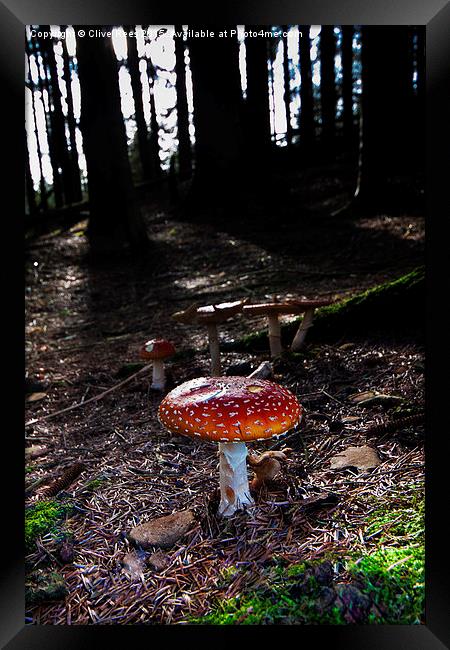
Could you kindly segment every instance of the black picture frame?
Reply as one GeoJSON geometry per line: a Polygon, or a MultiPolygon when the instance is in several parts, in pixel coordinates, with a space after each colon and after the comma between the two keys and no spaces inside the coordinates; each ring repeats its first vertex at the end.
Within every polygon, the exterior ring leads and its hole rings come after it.
{"type": "MultiPolygon", "coordinates": [[[[448,322],[438,306],[446,303],[442,296],[448,295],[448,256],[446,230],[449,202],[447,196],[450,148],[448,134],[450,72],[450,4],[444,0],[381,0],[374,2],[367,0],[309,0],[299,3],[292,0],[274,2],[243,0],[205,6],[188,4],[181,7],[138,1],[88,0],[4,0],[0,5],[0,39],[2,94],[4,159],[7,163],[3,178],[3,199],[10,199],[10,208],[4,212],[3,251],[12,253],[4,267],[4,318],[9,331],[4,335],[10,357],[3,374],[7,379],[3,393],[5,410],[11,415],[11,423],[4,430],[4,478],[2,523],[7,549],[2,556],[0,599],[0,644],[9,650],[91,648],[99,644],[133,642],[139,634],[143,642],[152,642],[154,633],[170,642],[192,643],[194,639],[215,641],[217,630],[209,627],[175,626],[41,626],[24,626],[23,443],[20,435],[23,425],[24,344],[23,339],[23,225],[24,187],[23,181],[24,31],[26,24],[171,24],[178,22],[212,25],[219,23],[238,24],[291,24],[426,25],[427,103],[426,131],[427,135],[427,306],[418,305],[418,314],[427,309],[426,398],[427,402],[426,441],[426,624],[414,626],[301,626],[295,628],[294,643],[337,648],[419,650],[450,647],[450,586],[447,550],[448,529],[446,469],[450,455],[443,450],[448,438],[445,411],[448,401],[448,382],[442,379],[448,376],[448,322]]],[[[255,628],[226,627],[220,630],[220,641],[238,635],[240,642],[254,641],[255,628]]],[[[293,630],[270,625],[264,632],[264,640],[272,644],[279,634],[289,633],[293,630]]]]}

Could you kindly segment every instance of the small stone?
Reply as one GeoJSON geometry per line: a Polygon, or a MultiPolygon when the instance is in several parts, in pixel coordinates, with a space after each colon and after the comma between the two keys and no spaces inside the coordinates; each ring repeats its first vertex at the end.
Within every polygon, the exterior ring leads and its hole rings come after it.
{"type": "Polygon", "coordinates": [[[151,546],[158,546],[164,548],[170,547],[183,536],[188,532],[195,520],[192,511],[182,511],[170,515],[155,519],[139,525],[131,530],[127,537],[132,541],[143,548],[147,548],[151,546]]]}

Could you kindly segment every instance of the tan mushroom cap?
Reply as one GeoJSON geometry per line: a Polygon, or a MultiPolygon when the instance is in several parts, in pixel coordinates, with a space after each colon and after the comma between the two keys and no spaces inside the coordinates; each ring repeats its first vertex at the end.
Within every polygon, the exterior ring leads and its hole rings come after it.
{"type": "Polygon", "coordinates": [[[243,377],[205,377],[187,381],[170,392],[161,402],[158,412],[159,421],[173,433],[220,442],[244,442],[277,438],[299,424],[302,413],[302,408],[297,399],[290,391],[274,382],[243,377]]]}
{"type": "Polygon", "coordinates": [[[308,310],[313,309],[331,304],[334,300],[330,299],[300,299],[298,300],[288,300],[277,302],[270,302],[247,305],[244,305],[243,310],[244,313],[257,315],[260,314],[292,314],[301,313],[308,310]]]}
{"type": "Polygon", "coordinates": [[[200,307],[193,305],[185,310],[176,313],[171,316],[176,320],[185,323],[190,324],[194,323],[199,324],[216,324],[224,321],[240,312],[247,301],[247,299],[232,302],[228,302],[200,307]]]}

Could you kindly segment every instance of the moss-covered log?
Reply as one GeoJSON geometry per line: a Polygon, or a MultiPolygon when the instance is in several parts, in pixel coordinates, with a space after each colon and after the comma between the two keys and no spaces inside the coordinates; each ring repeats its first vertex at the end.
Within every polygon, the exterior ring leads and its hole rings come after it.
{"type": "MultiPolygon", "coordinates": [[[[312,326],[308,332],[307,343],[322,340],[334,340],[349,335],[381,334],[386,335],[422,333],[425,319],[425,267],[419,267],[395,280],[383,283],[329,306],[317,309],[312,326]]],[[[262,330],[248,335],[221,348],[239,350],[263,350],[268,347],[267,330],[262,330]]],[[[301,321],[300,317],[291,323],[281,326],[282,345],[287,348],[291,343],[301,321]]]]}

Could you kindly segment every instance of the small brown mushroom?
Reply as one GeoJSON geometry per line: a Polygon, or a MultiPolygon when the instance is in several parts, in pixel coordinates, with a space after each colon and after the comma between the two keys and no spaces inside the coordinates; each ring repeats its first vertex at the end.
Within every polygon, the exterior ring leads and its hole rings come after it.
{"type": "Polygon", "coordinates": [[[270,351],[272,357],[276,357],[280,356],[282,352],[281,337],[281,331],[279,319],[280,314],[295,314],[306,313],[301,323],[298,331],[291,346],[292,351],[298,350],[303,344],[307,329],[311,326],[314,312],[316,308],[322,306],[330,304],[332,301],[328,299],[320,299],[314,300],[302,299],[288,300],[277,302],[270,302],[243,306],[243,312],[248,315],[264,315],[268,317],[270,351]]]}
{"type": "Polygon", "coordinates": [[[282,466],[280,463],[288,461],[288,454],[293,450],[290,448],[286,448],[281,451],[267,451],[258,456],[255,454],[248,454],[248,460],[255,474],[255,478],[251,481],[250,486],[253,490],[258,490],[264,484],[273,479],[280,471],[282,466]]]}
{"type": "Polygon", "coordinates": [[[223,322],[240,312],[248,299],[238,301],[200,307],[192,305],[185,310],[177,312],[171,316],[178,321],[187,324],[193,324],[206,325],[208,334],[209,346],[211,357],[211,376],[220,376],[221,372],[219,342],[218,333],[218,324],[223,322]]]}

